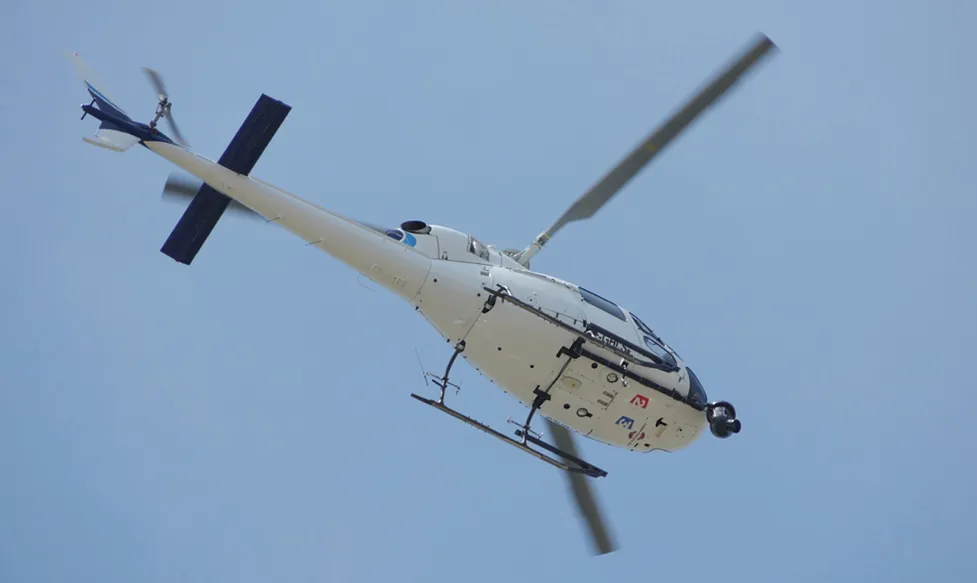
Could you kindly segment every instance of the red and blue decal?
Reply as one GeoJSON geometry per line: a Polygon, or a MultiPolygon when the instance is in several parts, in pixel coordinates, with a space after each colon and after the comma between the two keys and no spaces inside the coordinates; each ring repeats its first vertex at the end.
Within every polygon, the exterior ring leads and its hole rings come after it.
{"type": "Polygon", "coordinates": [[[629,429],[633,429],[634,419],[625,416],[621,416],[615,423],[617,425],[623,426],[629,429]]]}

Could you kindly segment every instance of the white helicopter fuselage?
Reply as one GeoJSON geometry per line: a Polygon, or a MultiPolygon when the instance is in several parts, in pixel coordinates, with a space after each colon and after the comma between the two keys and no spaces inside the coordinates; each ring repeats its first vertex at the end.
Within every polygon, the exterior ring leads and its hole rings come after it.
{"type": "MultiPolygon", "coordinates": [[[[463,339],[466,345],[462,356],[484,376],[528,406],[534,401],[534,388],[550,389],[551,400],[539,410],[547,417],[598,441],[639,451],[676,450],[691,442],[705,424],[705,414],[625,377],[615,369],[586,358],[571,359],[567,354],[578,336],[507,302],[499,302],[486,313],[482,313],[489,290],[502,285],[512,296],[571,326],[594,321],[637,344],[641,342],[631,321],[621,320],[584,301],[575,285],[518,267],[434,260],[430,274],[413,303],[451,344],[463,339]]],[[[689,379],[682,364],[676,373],[633,367],[629,370],[662,386],[688,395],[689,379]]],[[[592,350],[612,364],[616,356],[599,349],[592,350]]],[[[432,227],[432,237],[442,237],[448,229],[432,227]]]]}
{"type": "Polygon", "coordinates": [[[691,443],[707,424],[705,413],[674,397],[688,398],[693,389],[689,371],[673,351],[627,311],[568,282],[528,270],[508,256],[455,229],[418,223],[414,232],[394,228],[384,234],[254,178],[237,173],[175,144],[149,141],[146,147],[210,184],[215,189],[302,238],[407,301],[431,323],[452,347],[464,342],[463,356],[479,373],[529,407],[537,389],[548,390],[551,398],[539,411],[543,415],[592,439],[637,451],[675,451],[691,443]],[[568,356],[585,323],[595,324],[635,345],[655,350],[675,365],[673,371],[632,365],[626,370],[637,377],[625,378],[619,353],[587,342],[590,358],[568,356]],[[503,290],[523,306],[504,300],[488,306],[494,290],[503,290]]]}
{"type": "Polygon", "coordinates": [[[442,377],[425,370],[425,379],[434,377],[441,392],[436,400],[411,392],[411,397],[566,472],[572,494],[589,531],[595,551],[603,555],[616,549],[587,480],[608,475],[606,471],[580,458],[571,432],[633,451],[674,451],[692,443],[706,426],[720,440],[742,430],[733,405],[725,401],[710,402],[695,373],[638,317],[610,301],[574,284],[530,270],[530,261],[556,233],[572,222],[590,219],[706,109],[710,108],[776,45],[762,33],[744,51],[567,208],[524,249],[500,251],[463,232],[418,221],[406,221],[397,228],[369,225],[342,216],[249,175],[291,107],[262,93],[217,163],[189,150],[172,118],[171,103],[160,74],[144,68],[158,96],[157,112],[148,124],[136,121],[115,104],[78,53],[67,55],[86,88],[91,101],[81,105],[83,121],[88,115],[101,122],[88,144],[121,153],[140,144],[204,181],[210,188],[167,183],[164,192],[189,194],[194,197],[160,251],[177,262],[189,265],[232,200],[329,254],[409,303],[435,327],[453,351],[442,377]],[[459,355],[479,372],[530,409],[513,438],[445,404],[450,372],[459,355]],[[532,429],[536,414],[547,417],[547,440],[532,429]],[[177,141],[159,131],[156,124],[165,118],[177,141]]]}

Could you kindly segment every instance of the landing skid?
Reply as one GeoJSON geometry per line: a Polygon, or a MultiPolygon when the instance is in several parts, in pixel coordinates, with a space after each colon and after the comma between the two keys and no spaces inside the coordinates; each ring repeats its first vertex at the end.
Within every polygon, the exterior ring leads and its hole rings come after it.
{"type": "Polygon", "coordinates": [[[561,450],[521,430],[516,430],[516,435],[523,438],[526,442],[518,441],[476,420],[450,408],[440,402],[411,393],[412,397],[474,427],[495,437],[553,466],[569,472],[583,474],[594,478],[607,476],[607,472],[561,450]],[[565,460],[562,461],[530,447],[525,442],[533,444],[565,460]]]}
{"type": "MultiPolygon", "coordinates": [[[[606,476],[607,472],[553,446],[532,435],[530,424],[536,412],[551,398],[549,391],[560,375],[557,375],[546,389],[542,390],[538,387],[534,390],[535,398],[526,420],[514,434],[522,440],[516,440],[476,420],[450,408],[444,404],[447,386],[456,386],[449,382],[449,374],[457,358],[465,349],[465,343],[463,339],[456,345],[443,376],[439,377],[432,373],[425,373],[425,380],[429,377],[435,379],[440,386],[440,396],[436,401],[411,393],[412,397],[507,443],[551,465],[572,473],[577,473],[596,478],[606,476]],[[529,444],[535,445],[552,454],[551,456],[532,448],[529,444]]],[[[560,370],[561,375],[573,359],[569,357],[560,370]]]]}

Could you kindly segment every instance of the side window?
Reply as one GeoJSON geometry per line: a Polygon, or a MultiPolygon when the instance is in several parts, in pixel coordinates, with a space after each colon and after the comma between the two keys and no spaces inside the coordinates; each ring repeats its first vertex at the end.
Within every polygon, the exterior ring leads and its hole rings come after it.
{"type": "Polygon", "coordinates": [[[470,237],[469,252],[481,258],[486,261],[490,261],[490,255],[488,250],[486,246],[479,241],[473,237],[470,237]]]}
{"type": "Polygon", "coordinates": [[[649,351],[662,359],[662,361],[676,367],[677,363],[673,355],[651,337],[649,336],[644,336],[644,344],[649,351]]]}
{"type": "Polygon", "coordinates": [[[612,302],[592,292],[581,287],[578,287],[579,291],[586,302],[618,318],[623,321],[626,321],[626,317],[622,309],[612,302]]]}

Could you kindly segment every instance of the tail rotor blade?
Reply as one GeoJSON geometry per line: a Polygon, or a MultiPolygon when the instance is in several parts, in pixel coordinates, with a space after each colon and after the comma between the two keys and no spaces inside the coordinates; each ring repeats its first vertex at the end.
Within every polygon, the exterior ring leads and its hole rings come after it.
{"type": "Polygon", "coordinates": [[[154,87],[160,100],[168,99],[168,94],[162,79],[160,75],[154,70],[147,67],[142,67],[143,70],[154,87]]]}
{"type": "Polygon", "coordinates": [[[189,147],[189,144],[176,124],[175,120],[173,119],[171,111],[167,111],[165,117],[177,140],[179,142],[185,147],[189,147]]]}
{"type": "Polygon", "coordinates": [[[151,84],[156,91],[160,104],[160,109],[157,110],[157,116],[161,115],[165,117],[177,141],[186,148],[189,144],[178,127],[172,116],[172,104],[169,100],[168,92],[161,76],[157,71],[147,67],[141,68],[147,76],[151,84]]]}

